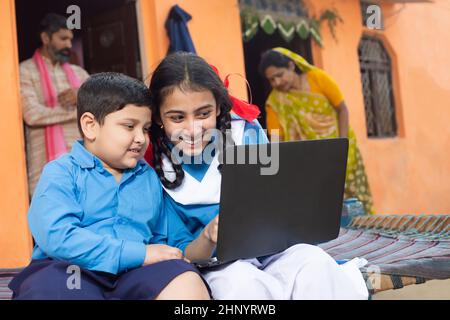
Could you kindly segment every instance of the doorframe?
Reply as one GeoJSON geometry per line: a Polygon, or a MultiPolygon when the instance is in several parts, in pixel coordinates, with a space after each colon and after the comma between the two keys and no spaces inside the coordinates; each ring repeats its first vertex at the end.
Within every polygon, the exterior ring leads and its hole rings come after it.
{"type": "Polygon", "coordinates": [[[162,57],[159,55],[160,43],[161,39],[158,35],[158,28],[156,16],[157,9],[156,6],[156,1],[152,0],[136,0],[136,12],[138,31],[139,48],[140,52],[142,73],[144,82],[148,85],[150,80],[150,75],[162,57]]]}
{"type": "Polygon", "coordinates": [[[28,187],[26,165],[24,129],[20,93],[19,64],[15,7],[15,0],[0,1],[0,44],[1,52],[0,69],[8,76],[0,79],[0,100],[3,105],[10,108],[3,108],[0,120],[0,134],[2,138],[0,142],[0,148],[2,156],[0,160],[0,187],[2,191],[0,195],[0,211],[1,215],[0,234],[0,246],[2,250],[0,257],[0,268],[14,268],[26,266],[30,261],[33,244],[27,221],[27,213],[29,205],[28,187]]]}
{"type": "Polygon", "coordinates": [[[142,0],[138,0],[136,1],[135,2],[136,16],[137,22],[136,20],[137,25],[138,39],[140,56],[141,66],[141,72],[143,80],[145,81],[147,77],[149,72],[147,71],[149,70],[146,51],[145,40],[144,18],[142,12],[142,0]]]}

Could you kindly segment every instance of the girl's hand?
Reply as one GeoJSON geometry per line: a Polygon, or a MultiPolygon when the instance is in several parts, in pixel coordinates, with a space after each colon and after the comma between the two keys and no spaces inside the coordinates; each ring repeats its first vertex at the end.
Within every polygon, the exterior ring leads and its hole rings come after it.
{"type": "Polygon", "coordinates": [[[153,244],[146,246],[146,253],[145,260],[143,266],[163,261],[175,259],[184,259],[183,255],[181,250],[177,248],[162,244],[153,244]]]}
{"type": "Polygon", "coordinates": [[[213,243],[215,244],[217,243],[218,231],[219,215],[217,215],[214,219],[209,222],[207,226],[203,229],[203,234],[205,237],[207,239],[213,243]]]}
{"type": "Polygon", "coordinates": [[[212,255],[217,243],[218,231],[219,215],[218,215],[210,221],[203,229],[200,233],[190,244],[186,246],[185,251],[186,256],[191,260],[202,260],[211,258],[211,254],[212,255]]]}

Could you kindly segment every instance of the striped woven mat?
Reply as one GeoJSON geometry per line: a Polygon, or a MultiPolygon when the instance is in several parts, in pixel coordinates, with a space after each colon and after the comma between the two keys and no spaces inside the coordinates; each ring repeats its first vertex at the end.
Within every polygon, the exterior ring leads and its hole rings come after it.
{"type": "Polygon", "coordinates": [[[22,270],[20,269],[0,269],[0,300],[10,300],[13,293],[9,290],[8,285],[12,278],[22,270]]]}
{"type": "Polygon", "coordinates": [[[398,289],[406,285],[423,283],[427,280],[436,279],[450,279],[450,215],[398,215],[374,216],[361,216],[354,218],[348,227],[341,230],[338,238],[329,242],[318,245],[337,260],[351,259],[355,257],[359,257],[367,259],[369,263],[362,271],[367,281],[367,285],[371,293],[392,289],[398,289]]]}

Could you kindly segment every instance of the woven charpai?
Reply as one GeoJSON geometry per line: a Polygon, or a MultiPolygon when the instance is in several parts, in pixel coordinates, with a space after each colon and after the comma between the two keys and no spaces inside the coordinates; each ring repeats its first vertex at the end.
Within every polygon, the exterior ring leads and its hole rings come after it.
{"type": "MultiPolygon", "coordinates": [[[[369,290],[372,294],[378,292],[391,289],[398,289],[410,284],[419,284],[432,279],[450,279],[450,215],[369,215],[354,218],[348,227],[341,230],[338,238],[329,242],[319,245],[322,248],[337,260],[351,259],[355,257],[360,257],[368,260],[368,265],[361,270],[365,278],[369,290]]],[[[21,269],[0,269],[0,300],[10,299],[12,294],[7,285],[21,269]]]]}
{"type": "Polygon", "coordinates": [[[370,215],[355,217],[347,228],[341,230],[338,239],[319,245],[336,260],[351,259],[355,257],[366,258],[369,263],[362,271],[366,279],[369,290],[373,293],[390,289],[396,289],[411,284],[417,284],[433,279],[450,279],[450,215],[390,215],[382,216],[370,215]]]}

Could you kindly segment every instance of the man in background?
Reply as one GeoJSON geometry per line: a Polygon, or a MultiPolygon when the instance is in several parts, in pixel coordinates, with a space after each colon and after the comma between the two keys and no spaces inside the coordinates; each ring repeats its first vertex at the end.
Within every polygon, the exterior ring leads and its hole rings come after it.
{"type": "Polygon", "coordinates": [[[73,142],[80,138],[76,118],[77,89],[89,76],[85,70],[78,66],[69,63],[73,37],[73,32],[67,28],[67,18],[58,14],[48,13],[40,23],[39,34],[41,45],[35,52],[32,58],[24,61],[20,64],[20,83],[23,114],[26,131],[26,148],[28,172],[28,181],[30,196],[33,193],[42,170],[45,164],[70,150],[73,142]]]}

